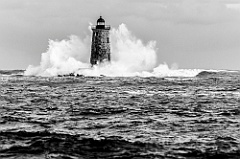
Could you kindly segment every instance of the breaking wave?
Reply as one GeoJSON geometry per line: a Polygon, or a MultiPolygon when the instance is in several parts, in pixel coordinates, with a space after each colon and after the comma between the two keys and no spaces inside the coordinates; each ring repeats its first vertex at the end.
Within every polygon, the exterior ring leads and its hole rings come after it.
{"type": "Polygon", "coordinates": [[[111,63],[107,63],[92,67],[91,67],[89,63],[90,53],[90,36],[88,36],[84,39],[81,39],[73,35],[66,39],[60,41],[56,40],[49,40],[49,44],[47,52],[41,54],[41,61],[39,66],[35,66],[29,65],[24,74],[26,75],[43,76],[54,76],[72,73],[77,74],[88,76],[98,76],[102,75],[109,76],[138,76],[147,77],[152,76],[159,77],[172,76],[191,77],[196,76],[199,72],[204,71],[199,69],[171,69],[166,63],[157,65],[157,54],[156,41],[149,41],[146,45],[139,39],[134,36],[127,28],[125,24],[121,24],[117,29],[113,28],[110,33],[111,43],[112,60],[111,63]]]}

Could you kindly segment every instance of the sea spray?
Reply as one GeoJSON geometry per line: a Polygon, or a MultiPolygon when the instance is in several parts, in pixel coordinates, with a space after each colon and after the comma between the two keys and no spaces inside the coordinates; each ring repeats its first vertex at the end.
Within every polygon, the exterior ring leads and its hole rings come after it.
{"type": "Polygon", "coordinates": [[[64,40],[58,41],[49,40],[49,45],[48,50],[44,53],[42,53],[40,65],[38,66],[30,66],[25,70],[25,75],[44,76],[54,76],[73,73],[88,76],[98,76],[102,75],[109,76],[141,76],[145,77],[154,76],[158,77],[171,76],[176,76],[193,77],[203,70],[188,70],[170,69],[166,63],[157,65],[157,54],[156,41],[150,41],[146,44],[132,34],[127,28],[125,24],[121,24],[117,29],[113,28],[110,33],[111,47],[111,63],[105,63],[92,67],[91,67],[89,62],[90,54],[90,35],[83,39],[81,39],[74,35],[70,36],[68,40],[64,40]]]}
{"type": "Polygon", "coordinates": [[[122,25],[120,25],[118,29],[113,29],[111,33],[112,48],[112,52],[113,60],[118,65],[122,67],[127,67],[127,71],[132,73],[137,71],[141,71],[152,70],[156,65],[157,54],[155,53],[157,52],[156,45],[156,41],[150,41],[146,44],[144,44],[141,40],[136,38],[127,28],[123,23],[122,25]]]}
{"type": "Polygon", "coordinates": [[[48,49],[45,53],[43,53],[42,52],[40,65],[35,67],[35,66],[30,65],[27,69],[26,68],[25,75],[46,76],[56,76],[62,74],[68,74],[74,72],[80,68],[84,68],[89,67],[88,61],[89,59],[89,55],[88,53],[90,50],[88,46],[90,45],[90,39],[88,36],[84,39],[81,39],[76,36],[72,35],[73,36],[70,36],[68,40],[64,40],[58,41],[59,40],[52,41],[54,40],[49,40],[49,44],[48,49]]]}

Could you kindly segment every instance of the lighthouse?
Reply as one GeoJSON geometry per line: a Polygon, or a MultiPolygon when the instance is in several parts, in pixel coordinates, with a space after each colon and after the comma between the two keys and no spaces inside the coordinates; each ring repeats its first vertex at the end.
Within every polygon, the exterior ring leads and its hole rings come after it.
{"type": "Polygon", "coordinates": [[[92,31],[93,31],[92,35],[92,39],[91,52],[90,62],[92,66],[98,64],[105,62],[110,61],[110,45],[109,32],[111,28],[109,25],[105,25],[105,20],[104,20],[101,15],[100,17],[97,21],[97,25],[91,27],[92,31]]]}

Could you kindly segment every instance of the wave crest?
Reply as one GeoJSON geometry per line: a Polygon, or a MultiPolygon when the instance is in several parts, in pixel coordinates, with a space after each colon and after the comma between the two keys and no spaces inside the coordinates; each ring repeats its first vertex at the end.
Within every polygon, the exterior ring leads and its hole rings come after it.
{"type": "Polygon", "coordinates": [[[90,35],[83,39],[77,38],[79,37],[73,35],[66,39],[60,41],[56,40],[49,40],[49,46],[47,51],[41,55],[41,61],[39,66],[35,66],[29,65],[24,74],[26,75],[43,76],[54,76],[73,73],[88,76],[98,76],[102,75],[109,76],[141,76],[145,77],[154,76],[160,77],[167,76],[177,76],[192,77],[196,75],[203,70],[193,69],[195,70],[179,69],[170,69],[166,63],[157,65],[157,54],[156,41],[150,41],[146,44],[132,34],[127,28],[125,24],[121,24],[117,29],[113,28],[110,33],[111,43],[112,60],[111,63],[107,63],[92,67],[92,69],[89,63],[90,53],[90,35]]]}

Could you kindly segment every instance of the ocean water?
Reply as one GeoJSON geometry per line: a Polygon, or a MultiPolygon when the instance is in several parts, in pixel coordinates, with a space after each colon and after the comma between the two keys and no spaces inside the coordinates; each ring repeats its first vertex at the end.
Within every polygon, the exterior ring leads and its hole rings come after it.
{"type": "Polygon", "coordinates": [[[202,72],[198,76],[189,78],[179,77],[103,77],[87,77],[83,76],[77,77],[66,76],[62,77],[46,77],[24,76],[21,70],[15,71],[0,71],[0,159],[39,159],[43,158],[62,159],[92,159],[96,158],[103,159],[121,158],[148,159],[162,158],[171,159],[189,159],[222,158],[240,159],[240,72],[202,72]]]}

